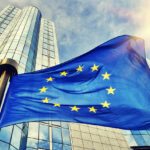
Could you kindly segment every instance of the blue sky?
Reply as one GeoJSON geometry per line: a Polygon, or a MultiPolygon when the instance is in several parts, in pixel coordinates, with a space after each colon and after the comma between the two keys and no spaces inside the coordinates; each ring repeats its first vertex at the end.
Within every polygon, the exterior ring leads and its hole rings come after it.
{"type": "Polygon", "coordinates": [[[39,8],[41,12],[43,17],[51,20],[55,23],[57,40],[60,57],[60,61],[63,62],[72,58],[80,55],[84,53],[106,41],[117,36],[127,34],[137,36],[143,38],[145,41],[147,56],[150,57],[150,1],[146,0],[31,0],[0,0],[0,10],[9,4],[10,4],[22,9],[25,5],[33,5],[39,8]]]}

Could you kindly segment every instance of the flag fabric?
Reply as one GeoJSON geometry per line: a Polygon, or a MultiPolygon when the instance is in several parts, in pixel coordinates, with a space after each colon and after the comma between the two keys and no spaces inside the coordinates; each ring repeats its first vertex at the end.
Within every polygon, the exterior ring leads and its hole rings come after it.
{"type": "Polygon", "coordinates": [[[124,35],[126,36],[120,36],[109,41],[95,48],[87,53],[59,65],[49,68],[29,73],[16,75],[12,77],[8,91],[5,100],[1,114],[0,127],[2,127],[23,122],[38,121],[61,121],[82,123],[106,126],[111,127],[125,129],[150,129],[150,71],[145,59],[144,46],[144,41],[140,38],[124,35]]]}

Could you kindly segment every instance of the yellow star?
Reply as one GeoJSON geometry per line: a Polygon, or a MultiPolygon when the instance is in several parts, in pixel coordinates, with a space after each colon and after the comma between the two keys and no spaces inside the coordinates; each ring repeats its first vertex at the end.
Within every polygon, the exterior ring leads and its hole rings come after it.
{"type": "Polygon", "coordinates": [[[108,91],[108,94],[114,94],[114,91],[117,89],[113,89],[111,86],[109,89],[105,89],[108,91]]]}
{"type": "Polygon", "coordinates": [[[87,107],[91,110],[88,111],[92,112],[92,111],[96,113],[96,112],[98,110],[93,107],[87,107]]]}
{"type": "Polygon", "coordinates": [[[45,92],[47,92],[45,91],[49,88],[42,87],[44,88],[38,90],[40,90],[40,93],[45,92]]]}
{"type": "Polygon", "coordinates": [[[109,108],[109,105],[112,103],[107,103],[107,101],[103,102],[105,103],[101,103],[103,107],[105,107],[109,108]]]}
{"type": "Polygon", "coordinates": [[[78,71],[76,72],[82,71],[83,65],[82,68],[79,64],[79,66],[76,70],[78,71]]]}
{"type": "Polygon", "coordinates": [[[48,100],[51,100],[47,98],[47,97],[41,101],[43,101],[43,103],[48,103],[48,100]]]}
{"type": "Polygon", "coordinates": [[[103,80],[106,79],[110,80],[109,79],[111,78],[108,77],[112,74],[108,74],[106,71],[106,73],[101,75],[104,77],[103,80]]]}
{"type": "Polygon", "coordinates": [[[70,111],[77,111],[78,113],[78,109],[81,109],[76,107],[76,106],[72,107],[69,107],[73,110],[70,111]]]}
{"type": "Polygon", "coordinates": [[[60,104],[54,104],[54,107],[60,107],[60,104]]]}
{"type": "Polygon", "coordinates": [[[96,70],[98,71],[99,64],[97,67],[94,63],[94,66],[92,68],[91,66],[92,72],[96,70]]]}
{"type": "Polygon", "coordinates": [[[54,78],[50,77],[47,79],[46,78],[47,82],[52,81],[53,81],[54,78]]]}
{"type": "Polygon", "coordinates": [[[64,71],[62,72],[60,72],[60,76],[64,75],[65,77],[68,73],[64,71]]]}

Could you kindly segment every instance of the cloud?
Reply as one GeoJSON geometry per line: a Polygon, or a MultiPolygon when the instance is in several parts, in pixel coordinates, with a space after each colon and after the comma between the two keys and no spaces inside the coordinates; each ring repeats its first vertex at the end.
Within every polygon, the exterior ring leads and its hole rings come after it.
{"type": "Polygon", "coordinates": [[[40,0],[35,0],[29,1],[31,0],[8,0],[8,3],[17,7],[23,8],[24,7],[29,5],[38,6],[42,3],[41,2],[40,0]]]}
{"type": "Polygon", "coordinates": [[[79,0],[43,0],[45,1],[39,0],[31,0],[33,1],[25,0],[27,1],[21,0],[6,0],[0,3],[1,8],[8,4],[12,4],[18,7],[22,8],[27,5],[33,5],[39,8],[42,13],[42,17],[52,20],[55,24],[56,28],[56,34],[58,43],[58,47],[60,56],[62,62],[69,59],[79,55],[114,37],[124,34],[127,34],[139,36],[146,40],[146,46],[148,50],[150,48],[149,43],[149,39],[150,33],[149,28],[150,20],[149,22],[150,15],[150,11],[149,13],[150,7],[150,2],[146,0],[125,0],[120,0],[117,4],[115,0],[109,1],[111,0],[85,0],[87,1],[79,0]]]}

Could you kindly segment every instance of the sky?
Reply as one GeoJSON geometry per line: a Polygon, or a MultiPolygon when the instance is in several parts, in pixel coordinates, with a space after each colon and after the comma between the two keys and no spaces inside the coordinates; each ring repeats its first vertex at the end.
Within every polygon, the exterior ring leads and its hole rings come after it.
{"type": "Polygon", "coordinates": [[[57,40],[60,58],[60,62],[63,62],[78,56],[111,39],[117,36],[124,35],[131,35],[143,38],[145,41],[146,56],[150,58],[150,0],[0,0],[0,10],[1,10],[8,5],[13,5],[18,8],[22,9],[24,7],[28,5],[33,5],[39,8],[42,14],[42,17],[49,19],[55,23],[57,40]]]}

